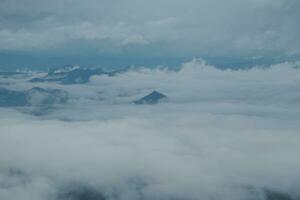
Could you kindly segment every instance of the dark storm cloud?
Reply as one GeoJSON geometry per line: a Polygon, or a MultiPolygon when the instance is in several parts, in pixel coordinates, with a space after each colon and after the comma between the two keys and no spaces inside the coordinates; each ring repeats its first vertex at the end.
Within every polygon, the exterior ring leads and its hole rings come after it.
{"type": "Polygon", "coordinates": [[[205,0],[198,1],[194,0],[183,1],[133,0],[118,1],[96,0],[81,1],[75,0],[52,1],[48,0],[1,0],[0,5],[0,44],[1,50],[12,50],[33,51],[37,50],[52,51],[59,49],[62,54],[71,50],[79,54],[93,53],[98,54],[116,54],[129,55],[138,52],[146,54],[158,54],[178,56],[192,56],[201,54],[212,55],[249,54],[253,56],[277,53],[287,55],[299,54],[300,46],[298,42],[300,29],[298,25],[300,3],[296,0],[249,0],[243,1],[231,0],[224,2],[215,0],[211,1],[205,0]]]}

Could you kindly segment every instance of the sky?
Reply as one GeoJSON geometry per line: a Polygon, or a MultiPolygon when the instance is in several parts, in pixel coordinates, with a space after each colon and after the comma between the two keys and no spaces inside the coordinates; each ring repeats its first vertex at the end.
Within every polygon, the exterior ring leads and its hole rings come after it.
{"type": "Polygon", "coordinates": [[[85,66],[93,66],[122,67],[130,65],[143,65],[147,66],[165,65],[174,66],[196,57],[204,58],[215,64],[227,64],[249,62],[259,63],[292,60],[299,58],[300,52],[300,30],[299,25],[300,11],[300,2],[296,0],[229,0],[225,2],[217,0],[150,0],[88,0],[84,1],[76,0],[0,0],[0,68],[7,70],[14,68],[29,67],[47,68],[69,64],[79,64],[85,66]]]}

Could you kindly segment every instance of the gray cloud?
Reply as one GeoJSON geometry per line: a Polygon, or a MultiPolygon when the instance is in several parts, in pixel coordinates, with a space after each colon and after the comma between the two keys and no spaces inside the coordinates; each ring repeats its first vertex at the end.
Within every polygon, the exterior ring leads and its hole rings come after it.
{"type": "Polygon", "coordinates": [[[295,0],[252,0],[242,1],[232,0],[221,3],[217,1],[198,1],[192,0],[184,1],[138,1],[134,0],[128,1],[96,1],[92,0],[86,1],[47,1],[27,0],[23,1],[13,0],[3,0],[0,4],[0,45],[2,50],[44,50],[67,52],[71,49],[75,52],[82,54],[87,50],[86,45],[91,49],[88,53],[134,55],[133,52],[144,52],[144,56],[157,53],[153,49],[159,50],[158,54],[178,56],[211,55],[266,55],[273,54],[292,55],[299,54],[299,29],[297,25],[299,17],[299,2],[295,0]]]}

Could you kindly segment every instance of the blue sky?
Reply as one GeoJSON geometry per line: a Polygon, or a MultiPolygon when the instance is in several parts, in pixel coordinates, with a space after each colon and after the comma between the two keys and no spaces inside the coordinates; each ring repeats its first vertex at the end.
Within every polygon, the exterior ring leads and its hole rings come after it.
{"type": "Polygon", "coordinates": [[[229,0],[225,2],[217,0],[166,0],[162,1],[156,0],[88,0],[84,1],[72,0],[2,0],[0,4],[0,67],[5,70],[20,67],[46,68],[68,64],[79,64],[85,66],[118,67],[132,65],[168,65],[173,66],[195,57],[201,57],[221,64],[242,63],[246,60],[250,63],[268,62],[295,59],[299,58],[300,50],[300,29],[298,25],[300,16],[300,2],[296,0],[229,0]]]}

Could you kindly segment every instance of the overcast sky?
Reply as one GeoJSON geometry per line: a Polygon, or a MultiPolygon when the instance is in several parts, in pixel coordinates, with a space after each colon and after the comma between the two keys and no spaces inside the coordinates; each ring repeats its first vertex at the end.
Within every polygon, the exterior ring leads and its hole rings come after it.
{"type": "Polygon", "coordinates": [[[5,62],[10,62],[9,57],[13,60],[14,55],[19,55],[31,57],[80,57],[84,58],[93,57],[100,57],[104,60],[123,59],[125,64],[132,64],[138,57],[139,61],[164,58],[172,58],[177,59],[197,57],[233,57],[238,58],[245,57],[254,58],[278,56],[287,57],[300,55],[300,30],[299,26],[300,10],[300,0],[229,0],[225,1],[213,0],[87,0],[0,0],[0,54],[3,58],[1,64],[5,66],[5,62]]]}

